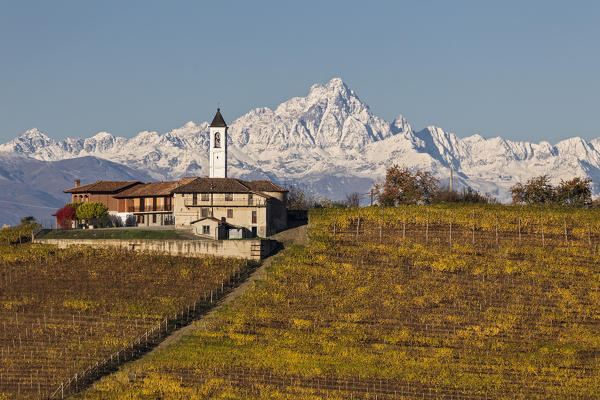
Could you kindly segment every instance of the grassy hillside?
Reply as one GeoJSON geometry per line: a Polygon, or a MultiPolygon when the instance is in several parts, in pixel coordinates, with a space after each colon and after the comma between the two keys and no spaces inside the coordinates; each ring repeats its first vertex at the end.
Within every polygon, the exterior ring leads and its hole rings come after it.
{"type": "MultiPolygon", "coordinates": [[[[86,379],[103,370],[112,368],[121,361],[128,359],[163,337],[177,325],[185,322],[209,303],[211,292],[217,293],[228,280],[246,268],[245,261],[237,259],[195,258],[174,257],[110,250],[96,250],[81,248],[58,250],[52,247],[28,244],[9,245],[10,240],[0,241],[0,399],[46,398],[55,391],[55,398],[60,398],[85,383],[86,379]],[[61,384],[77,374],[78,378],[57,391],[61,384]]],[[[3,230],[3,236],[10,236],[8,230],[3,230]]]]}
{"type": "Polygon", "coordinates": [[[217,316],[178,343],[130,365],[98,383],[77,398],[94,399],[266,398],[307,399],[389,398],[504,399],[599,398],[600,389],[600,258],[598,254],[600,214],[597,210],[540,209],[515,207],[418,206],[394,209],[326,210],[311,214],[310,245],[291,248],[281,255],[261,282],[217,316]]]}
{"type": "Polygon", "coordinates": [[[80,229],[58,230],[53,230],[45,234],[42,238],[45,239],[145,239],[168,240],[188,240],[191,236],[177,231],[174,229],[170,230],[164,229],[119,228],[113,229],[98,229],[86,230],[80,229]]]}

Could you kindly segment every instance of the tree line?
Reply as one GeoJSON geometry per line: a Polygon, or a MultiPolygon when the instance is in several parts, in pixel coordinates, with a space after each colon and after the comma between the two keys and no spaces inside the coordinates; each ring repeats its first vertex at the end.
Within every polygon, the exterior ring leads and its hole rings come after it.
{"type": "Polygon", "coordinates": [[[510,188],[513,203],[518,204],[551,204],[573,206],[584,206],[592,204],[591,180],[577,177],[567,181],[563,180],[556,186],[552,185],[547,174],[529,179],[524,185],[520,182],[510,188]]]}
{"type": "MultiPolygon", "coordinates": [[[[379,205],[386,206],[397,206],[403,204],[469,203],[478,203],[491,204],[499,202],[493,197],[479,192],[469,187],[457,191],[441,185],[439,180],[429,171],[414,170],[398,165],[393,165],[386,170],[386,175],[384,180],[375,184],[370,194],[379,205]]],[[[583,206],[600,205],[600,201],[592,202],[591,180],[578,177],[567,180],[563,180],[557,185],[552,185],[547,175],[532,178],[524,183],[519,182],[510,188],[513,204],[583,206]]],[[[287,208],[292,209],[327,208],[338,207],[359,207],[361,194],[356,192],[348,194],[344,200],[336,201],[320,199],[293,185],[289,190],[287,208]]]]}

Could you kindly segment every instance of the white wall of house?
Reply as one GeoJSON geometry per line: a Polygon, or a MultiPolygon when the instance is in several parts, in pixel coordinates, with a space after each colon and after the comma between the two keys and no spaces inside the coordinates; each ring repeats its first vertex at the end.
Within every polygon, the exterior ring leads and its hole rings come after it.
{"type": "Polygon", "coordinates": [[[245,193],[236,193],[232,194],[231,200],[227,200],[224,193],[213,194],[212,199],[202,200],[201,194],[196,195],[196,205],[193,204],[193,194],[175,194],[174,205],[175,219],[177,226],[186,226],[203,217],[212,217],[220,220],[224,220],[229,223],[236,226],[244,227],[251,231],[254,226],[258,236],[264,237],[270,234],[267,230],[267,202],[265,197],[254,194],[250,197],[245,193]]]}

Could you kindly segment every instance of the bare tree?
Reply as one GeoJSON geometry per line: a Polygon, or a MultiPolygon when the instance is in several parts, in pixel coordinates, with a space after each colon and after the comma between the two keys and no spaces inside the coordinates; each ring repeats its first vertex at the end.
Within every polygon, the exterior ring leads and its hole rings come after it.
{"type": "Polygon", "coordinates": [[[349,207],[359,207],[360,205],[360,193],[356,192],[352,192],[352,193],[347,194],[345,200],[345,205],[349,207]]]}

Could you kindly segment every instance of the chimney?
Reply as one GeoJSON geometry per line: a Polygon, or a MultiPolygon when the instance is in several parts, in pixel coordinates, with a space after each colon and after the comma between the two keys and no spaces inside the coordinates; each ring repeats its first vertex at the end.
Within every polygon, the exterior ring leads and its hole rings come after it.
{"type": "Polygon", "coordinates": [[[79,187],[81,182],[80,179],[77,179],[74,181],[75,187],[79,187]]]}

